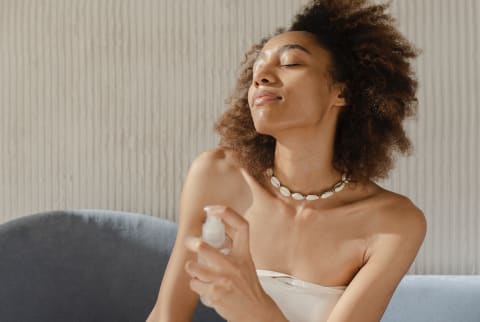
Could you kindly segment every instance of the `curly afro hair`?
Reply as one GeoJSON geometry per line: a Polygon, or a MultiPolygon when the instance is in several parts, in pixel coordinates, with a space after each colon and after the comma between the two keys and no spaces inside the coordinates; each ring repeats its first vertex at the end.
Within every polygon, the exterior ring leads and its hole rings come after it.
{"type": "Polygon", "coordinates": [[[213,127],[220,136],[219,145],[231,149],[240,165],[259,181],[263,183],[265,169],[274,165],[275,137],[256,132],[248,103],[248,91],[253,79],[252,66],[257,56],[267,41],[274,36],[287,31],[306,31],[314,34],[319,45],[330,53],[332,58],[329,74],[331,84],[342,83],[346,86],[342,94],[348,105],[339,113],[334,142],[333,167],[342,173],[347,168],[352,181],[365,181],[385,178],[393,167],[393,150],[411,154],[412,145],[402,126],[402,121],[409,116],[415,116],[418,102],[416,96],[417,82],[409,60],[418,56],[420,52],[395,28],[395,19],[384,11],[390,6],[390,2],[382,4],[371,4],[366,0],[313,0],[297,14],[288,30],[278,27],[273,34],[262,39],[245,53],[245,58],[241,63],[241,70],[234,93],[225,101],[230,107],[218,120],[213,127]]]}

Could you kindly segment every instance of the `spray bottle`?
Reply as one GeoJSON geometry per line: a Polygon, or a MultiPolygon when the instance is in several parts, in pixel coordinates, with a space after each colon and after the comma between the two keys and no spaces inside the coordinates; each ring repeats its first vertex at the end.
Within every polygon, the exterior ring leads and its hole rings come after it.
{"type": "MultiPolygon", "coordinates": [[[[224,254],[228,254],[231,250],[229,248],[225,247],[221,249],[220,248],[225,245],[226,236],[225,233],[225,227],[221,219],[215,216],[208,214],[208,210],[205,210],[207,214],[205,223],[202,226],[202,240],[209,244],[211,246],[218,249],[224,254]]],[[[197,257],[198,262],[208,265],[208,263],[199,253],[197,257]]],[[[208,306],[202,298],[201,296],[200,299],[204,305],[208,306]]]]}

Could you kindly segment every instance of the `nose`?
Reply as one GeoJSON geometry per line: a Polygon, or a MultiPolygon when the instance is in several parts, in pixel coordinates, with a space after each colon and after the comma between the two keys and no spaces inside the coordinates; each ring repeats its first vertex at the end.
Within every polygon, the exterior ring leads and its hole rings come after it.
{"type": "Polygon", "coordinates": [[[269,79],[265,77],[261,78],[258,82],[257,80],[254,81],[256,86],[258,87],[260,84],[260,83],[264,84],[268,84],[272,81],[269,81],[269,79]]]}
{"type": "Polygon", "coordinates": [[[258,87],[261,84],[267,84],[271,83],[275,81],[275,76],[270,73],[268,67],[264,65],[264,66],[257,68],[257,72],[254,72],[253,79],[254,84],[258,87]]]}

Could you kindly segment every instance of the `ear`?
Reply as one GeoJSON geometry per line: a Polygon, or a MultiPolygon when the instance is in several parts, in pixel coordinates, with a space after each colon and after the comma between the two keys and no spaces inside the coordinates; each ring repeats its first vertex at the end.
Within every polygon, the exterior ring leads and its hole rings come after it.
{"type": "Polygon", "coordinates": [[[345,98],[346,86],[343,84],[338,84],[334,86],[335,97],[332,105],[338,107],[343,107],[347,105],[346,99],[345,98]]]}

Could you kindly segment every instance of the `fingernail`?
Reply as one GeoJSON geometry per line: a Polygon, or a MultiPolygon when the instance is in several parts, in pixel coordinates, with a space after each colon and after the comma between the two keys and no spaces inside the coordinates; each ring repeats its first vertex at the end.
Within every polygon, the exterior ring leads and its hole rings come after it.
{"type": "Polygon", "coordinates": [[[221,205],[209,205],[204,207],[204,211],[208,212],[221,211],[225,210],[226,207],[221,205]]]}
{"type": "Polygon", "coordinates": [[[185,245],[190,249],[197,249],[200,239],[195,237],[189,236],[188,235],[185,239],[185,245]]]}

